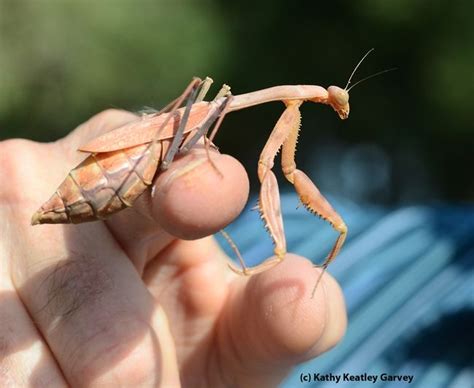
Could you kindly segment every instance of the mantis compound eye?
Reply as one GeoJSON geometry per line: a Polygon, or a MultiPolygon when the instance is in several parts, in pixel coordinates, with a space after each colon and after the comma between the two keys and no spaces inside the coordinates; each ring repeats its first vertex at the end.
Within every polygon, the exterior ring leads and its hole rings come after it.
{"type": "Polygon", "coordinates": [[[348,104],[349,100],[349,95],[347,91],[339,87],[335,86],[330,86],[328,89],[328,98],[331,104],[333,104],[341,106],[348,104]]]}

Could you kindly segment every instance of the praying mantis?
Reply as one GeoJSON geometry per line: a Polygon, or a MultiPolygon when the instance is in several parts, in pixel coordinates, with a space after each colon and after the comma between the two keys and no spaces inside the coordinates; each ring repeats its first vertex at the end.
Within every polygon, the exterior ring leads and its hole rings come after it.
{"type": "MultiPolygon", "coordinates": [[[[368,51],[355,67],[344,89],[337,86],[324,87],[312,85],[291,85],[277,86],[240,95],[232,95],[228,86],[224,85],[213,101],[203,101],[212,81],[209,77],[204,80],[195,77],[181,95],[161,111],[144,115],[81,146],[79,150],[90,154],[83,162],[70,171],[68,175],[48,201],[43,204],[33,215],[31,224],[60,223],[78,223],[99,220],[133,205],[137,198],[151,186],[159,173],[167,169],[177,154],[188,152],[203,137],[208,147],[227,113],[274,101],[282,101],[286,108],[276,124],[261,153],[258,164],[258,176],[261,186],[258,205],[262,218],[274,244],[275,256],[254,267],[247,267],[236,249],[242,269],[230,263],[231,270],[242,275],[252,275],[267,270],[283,260],[287,252],[278,185],[275,174],[272,170],[277,152],[282,149],[281,163],[284,176],[294,187],[303,205],[311,212],[327,221],[339,235],[322,266],[321,276],[343,246],[348,230],[346,224],[306,174],[296,167],[295,156],[296,144],[301,122],[300,106],[306,101],[330,105],[343,121],[349,117],[349,90],[358,83],[392,69],[386,70],[365,78],[348,88],[356,69],[373,49],[368,51]],[[215,125],[210,135],[206,137],[212,125],[215,125]]],[[[225,238],[236,248],[228,235],[224,233],[225,238]]]]}

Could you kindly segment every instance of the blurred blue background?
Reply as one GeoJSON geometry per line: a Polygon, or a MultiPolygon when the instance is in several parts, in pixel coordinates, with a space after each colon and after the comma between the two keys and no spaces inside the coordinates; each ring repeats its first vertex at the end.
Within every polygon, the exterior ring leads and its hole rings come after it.
{"type": "MultiPolygon", "coordinates": [[[[283,386],[299,386],[300,371],[413,372],[419,387],[468,386],[472,373],[468,366],[472,361],[474,226],[472,204],[474,189],[471,169],[474,165],[474,134],[472,110],[474,54],[473,1],[432,2],[427,0],[331,2],[273,0],[228,2],[221,0],[179,1],[50,1],[0,0],[0,139],[19,137],[48,142],[63,136],[97,112],[112,107],[138,111],[144,106],[161,107],[178,95],[193,76],[211,76],[215,79],[214,93],[223,82],[231,85],[234,95],[281,84],[345,85],[354,66],[370,47],[377,49],[363,63],[354,80],[394,66],[399,69],[364,83],[351,90],[351,116],[343,123],[330,108],[307,103],[302,107],[303,121],[297,156],[298,164],[330,198],[349,226],[349,240],[330,270],[343,286],[350,314],[349,332],[342,343],[333,351],[296,371],[283,386]]],[[[255,175],[258,156],[284,106],[279,102],[229,114],[215,141],[219,148],[243,162],[250,176],[254,193],[258,188],[255,175]]],[[[330,227],[299,209],[294,195],[284,195],[283,204],[289,250],[321,262],[336,237],[330,227]]],[[[247,257],[263,258],[271,254],[271,245],[256,215],[247,210],[229,230],[247,257]]],[[[280,178],[282,193],[292,189],[280,178]]]]}
{"type": "MultiPolygon", "coordinates": [[[[341,253],[329,267],[329,271],[339,282],[344,292],[349,316],[348,330],[342,341],[328,353],[298,366],[281,387],[288,388],[305,386],[318,387],[361,387],[472,388],[474,379],[474,353],[472,349],[474,336],[474,206],[434,205],[419,205],[389,208],[384,206],[363,205],[329,196],[330,200],[344,217],[349,228],[349,236],[341,253]],[[346,373],[354,375],[368,374],[377,376],[377,382],[320,382],[302,383],[299,376],[311,373],[342,375],[346,373]],[[412,383],[380,381],[383,373],[395,376],[412,375],[412,383]]],[[[288,245],[291,251],[318,261],[327,256],[337,235],[322,221],[295,206],[297,200],[292,193],[281,197],[288,245]]],[[[239,242],[239,248],[249,264],[256,264],[259,258],[270,256],[272,247],[269,238],[262,242],[261,227],[249,209],[226,230],[239,242]]]]}

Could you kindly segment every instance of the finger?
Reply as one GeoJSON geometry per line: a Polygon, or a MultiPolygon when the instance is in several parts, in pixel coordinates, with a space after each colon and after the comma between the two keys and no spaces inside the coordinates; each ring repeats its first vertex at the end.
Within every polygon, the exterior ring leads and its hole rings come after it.
{"type": "Polygon", "coordinates": [[[190,155],[174,162],[173,168],[158,177],[152,203],[152,215],[166,231],[180,238],[187,240],[201,238],[215,233],[223,228],[237,217],[244,207],[248,197],[249,187],[248,177],[242,165],[233,157],[215,152],[211,154],[212,164],[203,149],[195,148],[190,155]],[[214,167],[212,163],[217,166],[218,170],[214,167]]]}
{"type": "MultiPolygon", "coordinates": [[[[208,332],[204,328],[203,321],[220,314],[227,297],[229,289],[229,283],[236,275],[229,270],[227,263],[229,259],[212,236],[192,241],[179,240],[160,253],[158,257],[146,267],[143,278],[150,291],[160,302],[166,310],[170,320],[174,322],[172,330],[175,337],[183,341],[189,334],[189,328],[195,326],[200,328],[201,335],[206,336],[208,332]],[[183,305],[186,312],[186,319],[183,318],[183,305]]],[[[190,341],[196,341],[195,335],[190,341]]],[[[188,351],[189,343],[184,350],[188,351]]],[[[212,329],[212,324],[207,330],[212,329]]]]}
{"type": "MultiPolygon", "coordinates": [[[[176,238],[195,239],[215,233],[231,222],[242,210],[248,197],[249,183],[245,170],[239,162],[228,156],[211,151],[212,164],[202,145],[196,145],[186,156],[177,158],[171,165],[170,169],[163,173],[158,171],[153,191],[146,190],[133,206],[109,218],[105,223],[141,274],[145,265],[176,238]]],[[[99,114],[78,128],[62,142],[62,147],[70,159],[80,162],[81,153],[74,151],[80,146],[95,136],[121,125],[131,120],[136,120],[136,116],[124,111],[109,110],[99,114]]]]}
{"type": "Polygon", "coordinates": [[[26,162],[28,169],[19,168],[11,176],[14,185],[9,189],[16,192],[17,201],[9,219],[6,240],[10,241],[8,255],[12,267],[11,271],[14,285],[30,315],[54,354],[62,372],[71,385],[87,385],[92,384],[113,385],[118,380],[129,385],[158,385],[162,376],[160,369],[174,358],[174,351],[164,353],[160,342],[172,343],[167,325],[160,317],[154,301],[127,257],[114,240],[103,223],[93,223],[82,225],[40,225],[33,228],[29,223],[29,219],[37,204],[37,197],[47,197],[51,192],[50,181],[59,180],[58,166],[71,162],[58,148],[59,144],[41,145],[30,143],[27,150],[25,146],[17,152],[26,162]],[[28,195],[23,194],[26,186],[28,195]]]}
{"type": "Polygon", "coordinates": [[[65,382],[53,355],[43,340],[19,297],[11,280],[11,274],[15,268],[15,259],[14,250],[17,245],[25,244],[21,237],[12,232],[12,221],[20,215],[23,207],[21,201],[12,189],[18,187],[19,180],[11,179],[23,173],[23,167],[15,162],[15,157],[22,154],[20,144],[28,142],[11,140],[0,143],[0,173],[1,181],[5,183],[0,187],[0,256],[0,386],[12,386],[45,385],[64,386],[65,382]]]}
{"type": "Polygon", "coordinates": [[[43,341],[41,336],[14,290],[9,283],[8,279],[2,278],[0,282],[1,286],[0,293],[0,387],[50,386],[61,387],[66,386],[66,382],[54,357],[47,345],[43,341]]]}
{"type": "Polygon", "coordinates": [[[251,386],[257,382],[265,381],[264,385],[276,384],[284,378],[293,365],[314,357],[327,350],[338,342],[344,333],[346,325],[346,316],[343,297],[338,285],[328,274],[324,275],[318,287],[315,297],[311,300],[311,291],[319,271],[314,269],[309,261],[288,253],[284,262],[272,269],[249,279],[248,282],[240,280],[229,301],[225,316],[220,328],[220,344],[233,375],[242,375],[247,376],[242,385],[251,386]]]}
{"type": "MultiPolygon", "coordinates": [[[[169,337],[169,331],[156,316],[155,302],[125,254],[119,248],[101,223],[88,225],[74,226],[47,225],[31,229],[22,239],[24,246],[17,249],[13,258],[15,262],[15,286],[29,313],[47,342],[69,383],[74,386],[95,384],[112,385],[117,379],[129,385],[155,385],[159,383],[164,357],[161,346],[162,336],[169,337]]],[[[14,229],[21,236],[22,230],[14,229]]]]}
{"type": "Polygon", "coordinates": [[[141,273],[145,265],[176,238],[188,239],[197,239],[215,233],[233,221],[243,209],[247,200],[249,189],[248,177],[242,165],[234,158],[214,152],[211,155],[213,163],[218,166],[218,172],[209,161],[204,150],[196,147],[191,152],[172,162],[170,169],[158,175],[152,191],[147,191],[135,202],[134,207],[111,217],[107,224],[115,236],[141,273]]]}

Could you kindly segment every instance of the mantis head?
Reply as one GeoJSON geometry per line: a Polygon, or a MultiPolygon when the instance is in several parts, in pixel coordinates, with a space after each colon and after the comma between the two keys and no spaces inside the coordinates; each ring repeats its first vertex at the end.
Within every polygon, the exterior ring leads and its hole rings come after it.
{"type": "Polygon", "coordinates": [[[338,113],[339,117],[343,120],[348,118],[350,110],[349,101],[349,94],[347,90],[336,86],[331,86],[327,88],[328,96],[327,103],[338,113]]]}
{"type": "Polygon", "coordinates": [[[396,70],[396,68],[392,68],[378,72],[360,80],[355,83],[350,87],[349,86],[355,73],[361,64],[364,60],[374,49],[372,48],[365,54],[355,67],[348,80],[345,89],[335,86],[331,86],[327,89],[328,95],[326,103],[332,106],[334,110],[338,113],[339,117],[344,120],[348,118],[350,109],[349,102],[349,91],[355,86],[369,79],[384,73],[396,70]]]}

